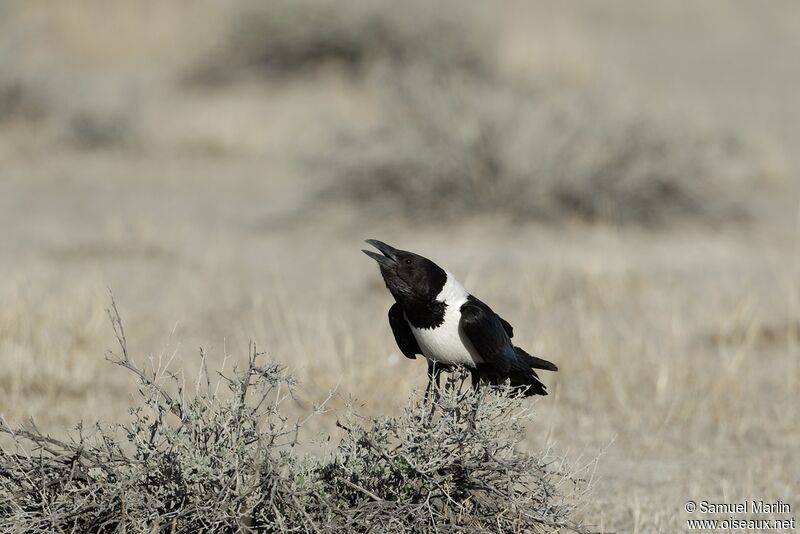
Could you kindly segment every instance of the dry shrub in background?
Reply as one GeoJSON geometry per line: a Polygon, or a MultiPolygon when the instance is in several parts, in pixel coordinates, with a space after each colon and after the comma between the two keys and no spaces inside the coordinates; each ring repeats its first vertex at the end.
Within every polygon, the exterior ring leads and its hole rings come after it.
{"type": "MultiPolygon", "coordinates": [[[[18,119],[32,120],[38,118],[42,113],[43,104],[41,102],[41,98],[34,89],[27,85],[25,81],[15,76],[7,74],[0,74],[0,123],[7,120],[18,119]]],[[[5,60],[0,57],[0,65],[5,60]]]]}
{"type": "Polygon", "coordinates": [[[452,220],[480,213],[502,214],[516,220],[535,219],[553,221],[574,218],[590,221],[660,226],[681,218],[713,223],[747,215],[748,190],[768,173],[763,156],[737,136],[701,129],[640,110],[621,110],[612,100],[570,87],[533,87],[528,84],[497,79],[491,83],[457,80],[446,84],[424,75],[403,80],[386,106],[381,127],[363,134],[340,135],[323,158],[325,171],[333,176],[330,192],[385,213],[403,214],[414,220],[452,220]]]}
{"type": "Polygon", "coordinates": [[[78,68],[66,52],[59,49],[59,34],[64,30],[55,22],[57,16],[48,17],[37,14],[35,5],[28,10],[12,3],[0,5],[0,124],[13,121],[17,124],[35,125],[49,131],[49,138],[81,148],[103,148],[130,145],[137,141],[138,93],[135,75],[121,76],[115,71],[78,68]]]}
{"type": "Polygon", "coordinates": [[[748,213],[749,191],[770,171],[763,156],[739,136],[696,127],[688,117],[666,117],[648,109],[623,106],[618,95],[592,87],[545,78],[534,82],[502,72],[495,52],[502,31],[473,3],[398,3],[385,0],[361,0],[343,5],[329,0],[272,0],[243,4],[234,10],[228,42],[199,67],[197,79],[219,80],[254,71],[278,77],[337,64],[356,77],[369,68],[374,75],[361,80],[379,84],[376,89],[383,98],[378,127],[365,131],[356,127],[334,132],[330,146],[313,148],[312,162],[331,180],[324,196],[339,196],[369,209],[424,221],[453,220],[481,213],[500,214],[518,220],[560,221],[569,218],[655,227],[686,219],[710,224],[744,218],[748,213]]]}
{"type": "Polygon", "coordinates": [[[269,75],[281,75],[305,72],[330,64],[341,66],[355,74],[378,64],[385,65],[392,69],[423,65],[435,70],[463,70],[480,74],[489,68],[491,46],[484,27],[476,23],[481,19],[473,14],[476,4],[472,2],[445,1],[432,3],[415,0],[399,3],[386,0],[359,0],[343,3],[332,0],[269,0],[244,2],[234,13],[226,42],[217,52],[201,62],[190,78],[195,81],[218,82],[233,78],[242,73],[253,72],[269,75]]]}
{"type": "MultiPolygon", "coordinates": [[[[252,348],[247,369],[212,380],[206,370],[198,377],[194,395],[189,394],[182,379],[163,370],[144,371],[129,358],[122,324],[114,306],[111,316],[122,351],[108,358],[139,377],[141,405],[132,409],[132,422],[109,427],[98,425],[89,433],[80,425],[72,437],[62,441],[43,434],[34,426],[14,430],[3,420],[0,431],[11,438],[12,446],[0,448],[0,522],[4,531],[35,532],[73,531],[82,532],[182,532],[293,531],[297,532],[368,531],[484,531],[489,532],[582,531],[572,516],[588,485],[557,457],[520,451],[524,424],[532,419],[529,401],[508,397],[508,391],[484,388],[476,393],[455,377],[442,392],[432,416],[431,405],[414,397],[400,416],[363,420],[351,415],[343,424],[344,436],[327,459],[293,453],[304,419],[290,419],[281,407],[294,393],[295,383],[280,365],[260,362],[261,355],[252,348]]],[[[324,411],[323,402],[308,417],[324,411]]]]}
{"type": "Polygon", "coordinates": [[[477,14],[476,3],[395,3],[384,0],[362,0],[344,5],[328,0],[274,1],[243,4],[234,17],[229,42],[199,68],[197,79],[226,79],[238,73],[257,71],[275,76],[312,71],[328,64],[340,64],[355,76],[372,66],[384,103],[378,127],[369,131],[345,128],[334,134],[330,146],[314,149],[313,160],[332,181],[324,196],[337,196],[380,211],[408,216],[414,220],[452,220],[480,213],[499,213],[515,219],[560,220],[574,218],[590,221],[659,226],[682,219],[713,223],[746,217],[749,191],[769,170],[762,155],[737,135],[695,127],[687,117],[669,118],[642,108],[624,108],[616,96],[591,87],[541,80],[534,84],[503,73],[496,60],[496,47],[501,29],[477,14]]]}
{"type": "Polygon", "coordinates": [[[13,28],[8,13],[12,10],[6,6],[0,6],[0,124],[9,120],[37,120],[46,113],[45,94],[38,79],[23,68],[21,59],[25,50],[27,36],[22,28],[13,28]]]}

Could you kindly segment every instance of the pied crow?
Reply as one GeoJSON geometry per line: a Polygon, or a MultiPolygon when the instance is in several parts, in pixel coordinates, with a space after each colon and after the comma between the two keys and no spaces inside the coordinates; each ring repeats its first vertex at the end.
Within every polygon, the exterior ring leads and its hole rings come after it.
{"type": "Polygon", "coordinates": [[[395,300],[389,311],[389,322],[398,346],[406,357],[413,359],[420,354],[428,360],[429,392],[433,383],[438,384],[441,371],[457,366],[466,366],[472,374],[474,386],[482,380],[496,385],[507,381],[525,395],[548,395],[545,387],[534,369],[557,371],[557,366],[549,361],[532,356],[512,343],[513,327],[487,305],[469,293],[451,274],[428,259],[412,252],[397,249],[377,240],[371,239],[366,241],[383,254],[362,250],[378,263],[387,288],[395,300]]]}

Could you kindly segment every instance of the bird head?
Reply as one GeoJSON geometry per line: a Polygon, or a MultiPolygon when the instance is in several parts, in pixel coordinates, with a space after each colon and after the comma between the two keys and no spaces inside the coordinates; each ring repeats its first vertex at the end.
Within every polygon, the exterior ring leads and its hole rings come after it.
{"type": "Polygon", "coordinates": [[[412,252],[396,249],[387,244],[377,240],[372,239],[365,241],[383,254],[365,250],[362,251],[377,262],[386,285],[395,300],[401,304],[433,302],[443,287],[447,279],[447,273],[432,261],[412,252]]]}

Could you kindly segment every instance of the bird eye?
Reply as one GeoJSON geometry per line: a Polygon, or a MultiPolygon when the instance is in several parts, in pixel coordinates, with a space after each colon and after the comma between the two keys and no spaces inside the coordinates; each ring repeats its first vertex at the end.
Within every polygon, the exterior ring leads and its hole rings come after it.
{"type": "Polygon", "coordinates": [[[412,259],[408,258],[410,259],[406,259],[404,263],[407,265],[411,265],[413,263],[412,259]]]}

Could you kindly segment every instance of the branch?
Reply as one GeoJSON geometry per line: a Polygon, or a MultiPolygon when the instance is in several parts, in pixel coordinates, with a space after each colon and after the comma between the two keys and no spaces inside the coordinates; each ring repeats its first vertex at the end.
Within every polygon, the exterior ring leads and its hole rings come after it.
{"type": "Polygon", "coordinates": [[[345,484],[353,489],[358,491],[366,495],[376,502],[383,502],[384,500],[375,494],[366,489],[347,480],[342,478],[338,479],[345,484]]]}
{"type": "Polygon", "coordinates": [[[106,309],[119,345],[121,350],[121,356],[110,350],[106,354],[106,359],[112,363],[120,366],[132,372],[139,377],[141,382],[158,393],[164,399],[172,413],[183,420],[183,412],[180,403],[176,402],[168,392],[161,386],[157,382],[155,376],[151,378],[130,359],[122,320],[118,311],[113,294],[109,290],[111,301],[111,308],[106,309]]]}

